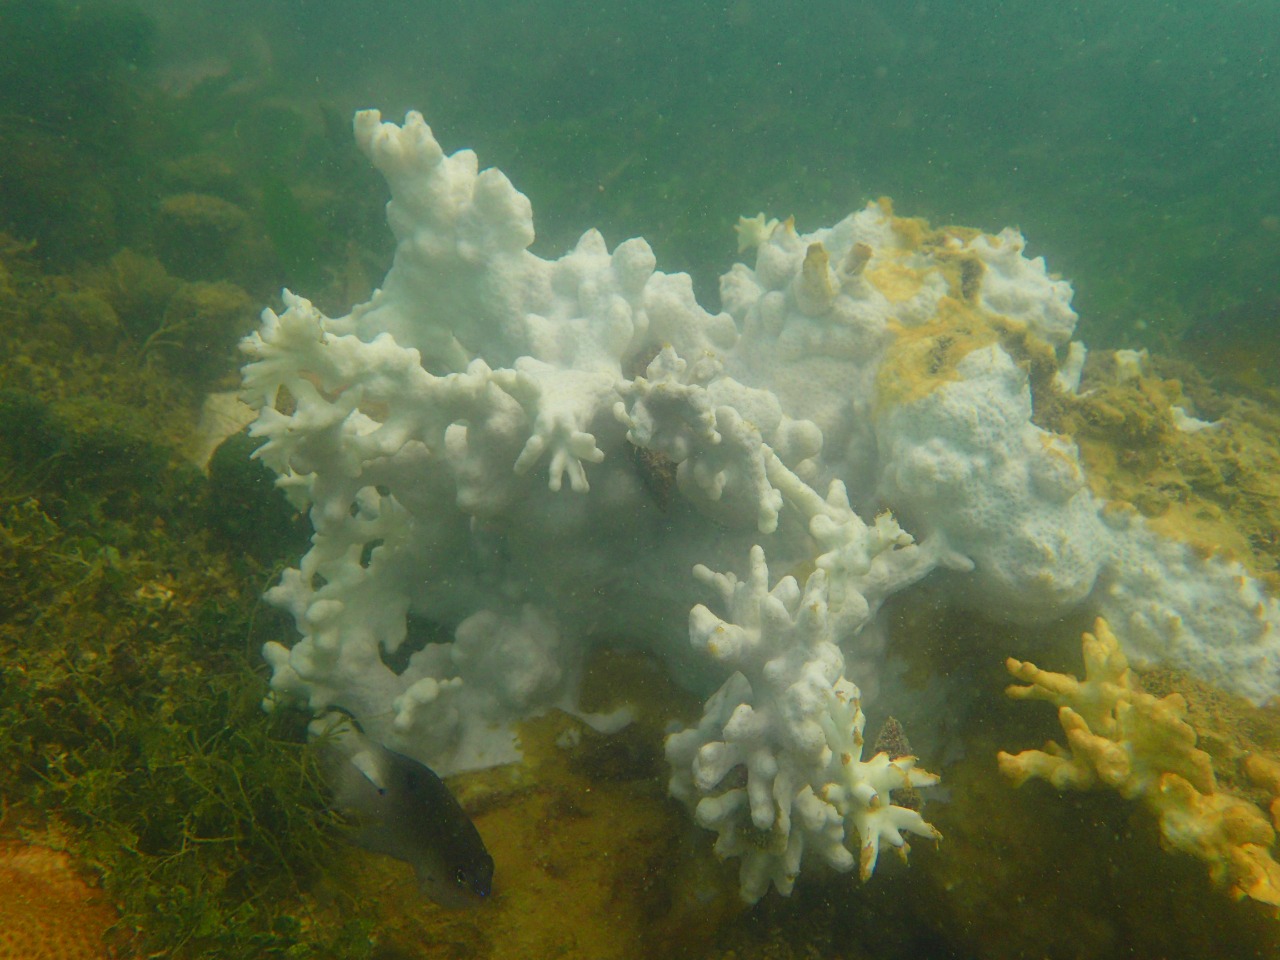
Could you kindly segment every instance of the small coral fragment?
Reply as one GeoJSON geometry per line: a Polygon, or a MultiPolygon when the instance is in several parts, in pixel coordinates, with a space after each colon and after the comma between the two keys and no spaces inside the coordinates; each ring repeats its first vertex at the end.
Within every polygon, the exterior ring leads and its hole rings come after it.
{"type": "Polygon", "coordinates": [[[766,214],[762,212],[753,217],[740,217],[738,223],[734,228],[738,241],[738,252],[742,253],[748,250],[756,248],[768,240],[779,223],[777,219],[766,218],[766,214]]]}
{"type": "Polygon", "coordinates": [[[832,273],[830,265],[830,255],[821,242],[813,242],[808,246],[799,274],[794,282],[794,293],[797,306],[804,313],[811,316],[823,315],[830,307],[837,291],[832,281],[832,273]]]}
{"type": "Polygon", "coordinates": [[[1097,619],[1094,634],[1084,633],[1085,679],[1041,670],[1034,665],[1010,658],[1005,664],[1012,675],[1028,685],[1011,685],[1006,692],[1015,699],[1040,699],[1056,704],[1068,746],[1051,742],[1043,749],[997,755],[1001,772],[1019,786],[1031,778],[1043,778],[1059,789],[1109,787],[1129,799],[1139,799],[1157,815],[1163,844],[1206,861],[1215,882],[1228,885],[1233,895],[1280,907],[1280,866],[1269,853],[1276,834],[1257,806],[1218,788],[1209,755],[1196,747],[1197,731],[1186,722],[1187,702],[1177,692],[1158,698],[1139,689],[1118,642],[1104,619],[1097,619]]]}

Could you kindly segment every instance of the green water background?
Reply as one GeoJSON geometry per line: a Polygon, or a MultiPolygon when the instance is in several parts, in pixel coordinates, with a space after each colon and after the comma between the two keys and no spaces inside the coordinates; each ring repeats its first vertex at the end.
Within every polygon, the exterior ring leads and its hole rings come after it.
{"type": "Polygon", "coordinates": [[[371,105],[397,119],[408,108],[422,109],[446,148],[474,147],[485,164],[499,165],[534,202],[542,254],[558,254],[587,226],[600,226],[611,244],[637,234],[652,240],[666,269],[694,271],[700,294],[714,298],[715,278],[734,257],[730,227],[739,214],[794,215],[801,230],[828,224],[874,197],[890,195],[900,213],[989,229],[1020,225],[1035,252],[1075,284],[1083,338],[1095,345],[1158,344],[1200,317],[1277,292],[1280,263],[1280,5],[1270,2],[1115,0],[1055,3],[852,0],[608,3],[591,1],[427,3],[417,1],[164,4],[159,70],[203,56],[220,56],[292,98],[321,98],[343,113],[371,105]]]}

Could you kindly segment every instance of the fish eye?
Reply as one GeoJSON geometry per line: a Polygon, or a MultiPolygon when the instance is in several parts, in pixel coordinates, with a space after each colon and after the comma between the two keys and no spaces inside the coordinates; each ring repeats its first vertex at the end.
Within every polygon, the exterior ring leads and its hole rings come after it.
{"type": "Polygon", "coordinates": [[[458,886],[467,886],[467,875],[465,869],[459,868],[456,872],[455,879],[458,886]]]}

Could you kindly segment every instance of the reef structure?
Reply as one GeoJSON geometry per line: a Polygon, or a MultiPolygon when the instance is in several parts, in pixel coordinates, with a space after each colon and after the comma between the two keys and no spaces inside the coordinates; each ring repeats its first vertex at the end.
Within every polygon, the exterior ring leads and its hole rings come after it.
{"type": "Polygon", "coordinates": [[[310,550],[267,595],[297,621],[296,642],[267,644],[273,698],[351,712],[371,737],[444,773],[517,760],[516,720],[556,707],[575,712],[584,658],[594,643],[633,644],[651,652],[707,703],[701,721],[668,737],[671,789],[717,837],[718,852],[740,858],[743,898],[789,892],[806,856],[869,877],[884,842],[906,853],[906,835],[937,836],[918,811],[893,805],[892,791],[936,782],[910,758],[863,757],[861,696],[876,687],[885,634],[872,626],[884,600],[945,569],[960,600],[1020,621],[1040,621],[1084,605],[1122,625],[1131,656],[1174,665],[1259,701],[1280,681],[1280,608],[1242,568],[1159,536],[1132,510],[1104,503],[1089,491],[1074,442],[1033,423],[1032,378],[1047,392],[1075,390],[1084,358],[1068,283],[1050,276],[1013,229],[995,236],[899,218],[881,201],[811,234],[761,216],[739,223],[741,247],[755,256],[721,278],[722,313],[710,313],[696,302],[688,275],[661,273],[646,241],[631,238],[611,250],[594,229],[556,261],[534,256],[532,207],[505,176],[465,149],[447,157],[418,113],[396,126],[365,110],[355,116],[356,141],[389,182],[388,220],[398,245],[383,287],[345,316],[332,319],[292,292],[245,341],[244,391],[261,457],[315,528],[310,550]]]}

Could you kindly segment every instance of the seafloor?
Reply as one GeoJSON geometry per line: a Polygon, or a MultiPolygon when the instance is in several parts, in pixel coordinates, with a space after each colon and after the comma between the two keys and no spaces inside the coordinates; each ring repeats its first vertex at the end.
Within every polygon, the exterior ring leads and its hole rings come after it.
{"type": "MultiPolygon", "coordinates": [[[[879,958],[1236,958],[1280,956],[1280,919],[1257,901],[1232,898],[1195,858],[1163,851],[1152,815],[1111,792],[1061,794],[1041,782],[1015,790],[997,773],[995,754],[1060,736],[1052,712],[1007,702],[1003,652],[1017,648],[1016,631],[917,597],[887,611],[909,677],[967,668],[980,709],[945,718],[944,793],[925,802],[945,841],[915,844],[908,866],[888,857],[869,882],[807,871],[789,900],[770,895],[750,909],[737,901],[735,869],[713,860],[710,840],[667,795],[662,724],[699,709],[650,662],[615,652],[592,663],[584,705],[607,709],[624,685],[640,719],[620,735],[605,738],[556,713],[525,725],[525,764],[461,777],[452,783],[499,864],[495,897],[480,910],[450,914],[420,899],[404,865],[341,844],[304,740],[304,717],[262,712],[264,640],[291,635],[292,624],[259,600],[264,588],[303,551],[309,531],[248,456],[250,440],[221,433],[205,399],[237,385],[236,343],[287,280],[334,313],[366,296],[388,261],[379,183],[351,145],[345,107],[270,85],[260,63],[148,71],[149,20],[116,7],[0,6],[0,289],[0,958],[140,956],[455,958],[879,958]],[[972,667],[974,646],[993,652],[986,666],[972,667]]],[[[1038,412],[1041,423],[1078,441],[1098,496],[1132,504],[1163,532],[1239,559],[1272,588],[1280,588],[1280,398],[1273,370],[1280,315],[1254,302],[1206,348],[1192,321],[1145,341],[1151,354],[1140,376],[1121,375],[1110,350],[1092,352],[1081,397],[1038,412]],[[1225,426],[1193,433],[1176,430],[1167,412],[1174,403],[1225,426]]],[[[1280,761],[1280,708],[1256,708],[1165,670],[1140,678],[1152,693],[1180,692],[1221,785],[1265,811],[1275,798],[1244,769],[1247,757],[1280,761]]],[[[531,124],[528,138],[582,143],[581,122],[531,124]]],[[[614,215],[626,221],[626,176],[599,185],[620,193],[614,215]]],[[[670,249],[688,249],[696,231],[675,225],[670,249]]],[[[1044,665],[1078,674],[1078,661],[1044,665]]]]}

